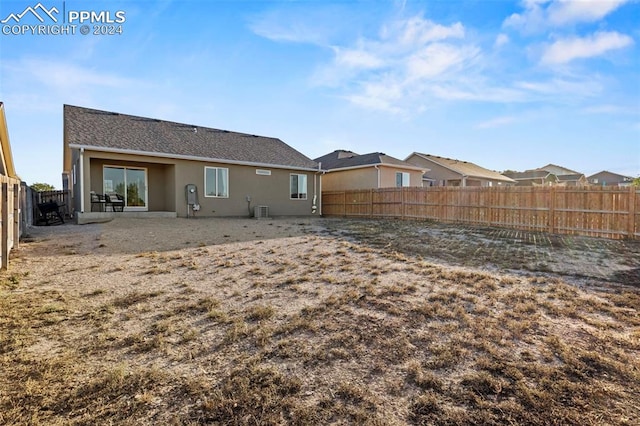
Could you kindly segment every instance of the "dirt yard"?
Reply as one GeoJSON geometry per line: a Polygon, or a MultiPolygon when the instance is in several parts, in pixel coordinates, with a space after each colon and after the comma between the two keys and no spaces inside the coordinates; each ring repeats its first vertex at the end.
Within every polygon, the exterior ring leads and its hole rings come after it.
{"type": "Polygon", "coordinates": [[[127,425],[266,424],[629,424],[640,424],[640,243],[408,222],[325,219],[117,219],[107,224],[33,227],[12,256],[10,269],[0,276],[0,424],[49,425],[123,424],[127,425]]]}

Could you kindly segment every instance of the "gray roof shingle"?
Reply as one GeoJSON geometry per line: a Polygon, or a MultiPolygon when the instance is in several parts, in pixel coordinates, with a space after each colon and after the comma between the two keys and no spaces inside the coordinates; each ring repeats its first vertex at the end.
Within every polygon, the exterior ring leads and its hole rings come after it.
{"type": "Polygon", "coordinates": [[[463,176],[514,183],[514,180],[497,172],[486,169],[471,162],[425,154],[415,152],[414,154],[435,163],[445,167],[463,176]]]}
{"type": "Polygon", "coordinates": [[[539,179],[544,178],[553,174],[545,170],[527,170],[523,172],[507,171],[502,173],[503,175],[515,180],[530,179],[539,179]]]}
{"type": "Polygon", "coordinates": [[[327,170],[346,168],[374,165],[386,165],[412,169],[419,169],[419,167],[387,155],[383,153],[377,152],[359,155],[350,151],[338,150],[313,160],[321,164],[322,169],[327,170]]]}
{"type": "Polygon", "coordinates": [[[64,105],[64,128],[68,144],[89,147],[97,149],[129,151],[154,155],[183,157],[206,160],[269,165],[276,167],[308,169],[317,169],[317,163],[278,139],[162,120],[129,115],[68,105],[64,105]]]}

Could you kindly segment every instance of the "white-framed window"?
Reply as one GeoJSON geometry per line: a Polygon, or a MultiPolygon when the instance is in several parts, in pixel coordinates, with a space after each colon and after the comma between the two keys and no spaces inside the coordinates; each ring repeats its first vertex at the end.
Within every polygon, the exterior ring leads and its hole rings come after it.
{"type": "Polygon", "coordinates": [[[396,172],[396,187],[406,187],[410,186],[410,174],[405,172],[396,172]]]}
{"type": "Polygon", "coordinates": [[[307,200],[307,175],[303,174],[290,174],[290,199],[300,199],[307,200]]]}
{"type": "Polygon", "coordinates": [[[212,167],[205,167],[205,183],[204,187],[205,191],[205,197],[209,197],[228,198],[229,194],[228,168],[212,167]]]}

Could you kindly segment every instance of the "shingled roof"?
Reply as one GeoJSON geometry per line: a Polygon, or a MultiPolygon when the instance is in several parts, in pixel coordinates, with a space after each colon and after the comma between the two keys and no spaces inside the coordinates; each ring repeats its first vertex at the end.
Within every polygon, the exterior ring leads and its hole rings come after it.
{"type": "Polygon", "coordinates": [[[386,165],[403,168],[421,170],[421,168],[406,162],[387,155],[383,153],[377,152],[360,155],[350,151],[340,150],[335,151],[313,160],[320,163],[323,170],[330,170],[363,167],[377,165],[386,165]]]}
{"type": "Polygon", "coordinates": [[[285,168],[306,169],[317,169],[318,164],[279,139],[168,121],[104,111],[68,105],[64,105],[64,124],[66,141],[71,148],[81,147],[100,151],[129,153],[156,156],[238,164],[247,164],[285,168]]]}
{"type": "Polygon", "coordinates": [[[514,183],[514,180],[497,172],[489,170],[470,162],[420,153],[414,153],[414,154],[457,173],[462,176],[514,183]]]}
{"type": "Polygon", "coordinates": [[[523,172],[509,171],[504,171],[503,175],[515,180],[519,180],[540,179],[547,178],[548,176],[553,174],[545,170],[527,170],[523,172]]]}

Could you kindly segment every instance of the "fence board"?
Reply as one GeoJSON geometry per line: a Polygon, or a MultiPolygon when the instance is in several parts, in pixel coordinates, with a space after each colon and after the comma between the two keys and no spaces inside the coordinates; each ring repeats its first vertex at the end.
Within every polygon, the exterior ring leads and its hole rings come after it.
{"type": "Polygon", "coordinates": [[[497,226],[524,230],[614,238],[640,238],[640,188],[602,187],[493,187],[486,188],[474,187],[438,187],[422,188],[410,187],[322,192],[322,207],[324,216],[362,217],[416,219],[463,223],[484,226],[497,226]]]}

